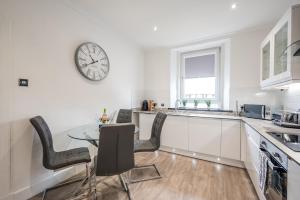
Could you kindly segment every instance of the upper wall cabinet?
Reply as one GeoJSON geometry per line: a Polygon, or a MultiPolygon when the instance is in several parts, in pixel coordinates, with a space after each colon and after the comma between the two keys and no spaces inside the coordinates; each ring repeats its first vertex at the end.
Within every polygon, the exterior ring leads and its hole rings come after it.
{"type": "Polygon", "coordinates": [[[300,5],[294,5],[288,10],[284,16],[280,19],[276,25],[264,40],[261,45],[261,79],[260,84],[263,89],[270,89],[286,85],[291,83],[300,81],[300,64],[299,59],[294,54],[296,49],[291,45],[300,39],[300,5]]]}

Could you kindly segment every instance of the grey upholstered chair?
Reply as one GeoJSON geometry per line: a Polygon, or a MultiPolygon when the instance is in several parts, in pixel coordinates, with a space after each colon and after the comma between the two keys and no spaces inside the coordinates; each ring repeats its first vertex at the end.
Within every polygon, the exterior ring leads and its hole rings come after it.
{"type": "Polygon", "coordinates": [[[130,194],[127,183],[121,174],[130,170],[134,167],[134,136],[135,124],[113,124],[115,125],[109,124],[111,125],[105,125],[101,127],[100,132],[98,154],[95,163],[96,164],[95,171],[95,176],[108,176],[119,175],[120,180],[122,185],[127,193],[130,200],[130,194]]]}
{"type": "Polygon", "coordinates": [[[116,118],[116,123],[131,123],[132,121],[132,110],[130,109],[120,109],[118,113],[117,120],[116,118]]]}
{"type": "MultiPolygon", "coordinates": [[[[160,147],[160,141],[162,129],[164,123],[167,117],[166,113],[158,112],[155,117],[152,127],[151,134],[151,138],[148,140],[136,140],[134,144],[134,152],[153,152],[159,149],[160,147]]],[[[132,183],[150,180],[161,178],[161,177],[160,173],[155,164],[152,164],[150,165],[137,166],[134,168],[139,168],[154,167],[158,175],[159,176],[148,178],[149,179],[131,180],[132,183]]]]}
{"type": "MultiPolygon", "coordinates": [[[[45,199],[47,191],[76,182],[82,181],[82,183],[89,179],[89,168],[88,164],[91,160],[88,148],[79,148],[58,152],[54,151],[52,136],[51,132],[47,124],[44,119],[40,115],[30,119],[31,124],[33,125],[38,134],[42,144],[43,150],[43,165],[46,169],[53,170],[57,170],[79,164],[86,164],[86,177],[79,179],[74,180],[57,185],[51,188],[45,189],[43,195],[43,199],[45,199]]],[[[91,188],[91,183],[90,186],[91,188]]]]}

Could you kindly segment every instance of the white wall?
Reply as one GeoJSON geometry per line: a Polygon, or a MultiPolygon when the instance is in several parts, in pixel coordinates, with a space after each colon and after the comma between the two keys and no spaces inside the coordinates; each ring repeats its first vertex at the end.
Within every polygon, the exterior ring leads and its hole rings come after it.
{"type": "Polygon", "coordinates": [[[25,199],[45,187],[41,182],[54,174],[42,168],[42,151],[40,142],[28,120],[35,115],[42,115],[49,124],[55,138],[62,131],[82,125],[94,122],[99,116],[103,108],[107,108],[109,113],[117,109],[140,105],[140,101],[143,96],[143,52],[140,47],[117,33],[104,23],[90,18],[82,13],[71,8],[61,1],[51,0],[40,1],[36,0],[19,1],[15,0],[2,0],[0,4],[0,95],[1,102],[0,107],[0,172],[0,199],[4,198],[9,193],[16,193],[15,199],[25,199]],[[108,77],[99,83],[93,83],[83,78],[76,69],[74,62],[74,53],[78,45],[86,41],[95,42],[105,49],[110,60],[110,71],[108,77]],[[18,87],[16,81],[20,78],[29,78],[29,88],[18,87]]]}
{"type": "Polygon", "coordinates": [[[152,99],[160,104],[163,103],[167,106],[169,105],[170,99],[170,48],[158,48],[156,49],[146,50],[144,56],[144,78],[144,93],[146,99],[152,99]]]}
{"type": "Polygon", "coordinates": [[[291,85],[288,90],[282,91],[282,100],[284,107],[282,107],[286,110],[291,111],[299,111],[300,107],[300,83],[296,83],[291,85]]]}
{"type": "Polygon", "coordinates": [[[11,85],[11,79],[13,70],[12,67],[9,67],[11,59],[9,52],[10,52],[10,43],[9,45],[10,37],[10,26],[9,21],[0,15],[0,67],[0,127],[0,186],[1,184],[0,191],[0,198],[8,195],[10,190],[10,131],[11,109],[11,99],[12,93],[10,89],[11,85]]]}
{"type": "MultiPolygon", "coordinates": [[[[263,28],[245,31],[208,40],[199,42],[198,44],[209,42],[222,39],[230,39],[230,92],[230,109],[235,109],[235,101],[238,100],[239,104],[250,103],[261,103],[273,106],[277,106],[279,104],[277,96],[277,92],[264,92],[260,91],[259,81],[260,55],[260,43],[270,30],[269,26],[263,28]]],[[[170,100],[170,52],[173,47],[160,47],[162,48],[148,49],[145,53],[145,93],[146,97],[154,100],[159,103],[164,102],[168,107],[170,100]]]]}

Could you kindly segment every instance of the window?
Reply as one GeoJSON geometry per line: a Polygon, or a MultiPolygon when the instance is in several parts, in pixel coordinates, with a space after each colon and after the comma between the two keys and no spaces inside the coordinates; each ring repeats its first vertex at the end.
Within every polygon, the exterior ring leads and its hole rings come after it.
{"type": "Polygon", "coordinates": [[[199,103],[197,107],[202,108],[207,108],[206,101],[211,101],[211,108],[221,108],[220,79],[220,49],[218,48],[213,48],[215,49],[196,51],[197,52],[184,53],[181,55],[180,76],[180,98],[188,101],[187,107],[194,107],[194,100],[198,100],[199,103]]]}

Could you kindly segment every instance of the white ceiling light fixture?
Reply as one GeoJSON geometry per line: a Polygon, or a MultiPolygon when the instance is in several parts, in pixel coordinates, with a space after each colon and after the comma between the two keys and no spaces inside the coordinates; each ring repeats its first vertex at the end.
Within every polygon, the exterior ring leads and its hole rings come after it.
{"type": "Polygon", "coordinates": [[[156,26],[155,27],[154,25],[153,30],[155,33],[158,29],[158,27],[156,26]]]}
{"type": "Polygon", "coordinates": [[[237,8],[237,3],[233,3],[231,6],[231,8],[232,10],[236,10],[237,8]]]}

